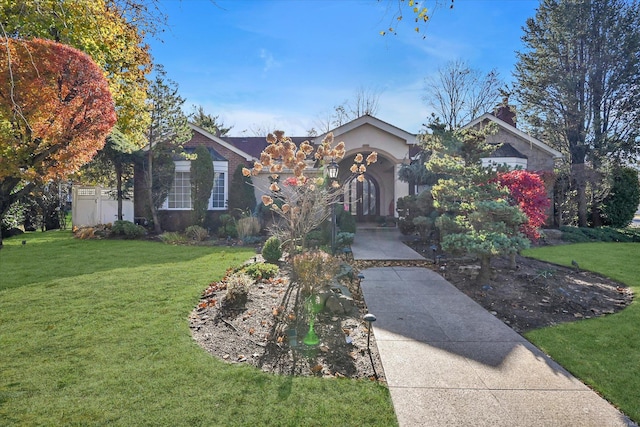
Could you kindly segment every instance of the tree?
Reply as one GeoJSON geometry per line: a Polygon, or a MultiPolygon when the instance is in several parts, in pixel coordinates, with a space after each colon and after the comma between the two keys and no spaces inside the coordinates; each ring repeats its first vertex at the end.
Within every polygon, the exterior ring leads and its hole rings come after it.
{"type": "Polygon", "coordinates": [[[330,132],[333,128],[338,127],[350,121],[365,115],[369,115],[373,116],[377,113],[379,106],[380,91],[374,88],[364,86],[360,86],[354,93],[353,97],[334,107],[332,112],[319,115],[316,121],[316,125],[322,133],[330,132]]]}
{"type": "Polygon", "coordinates": [[[441,246],[445,251],[471,254],[480,258],[480,268],[476,281],[482,285],[489,279],[491,257],[499,255],[511,255],[528,246],[529,242],[520,231],[520,226],[526,222],[526,217],[517,206],[510,205],[508,189],[494,181],[497,173],[491,169],[482,166],[481,159],[487,155],[495,148],[486,143],[486,128],[483,132],[470,129],[453,132],[445,129],[443,124],[435,123],[430,126],[432,133],[423,136],[425,147],[433,153],[427,164],[430,171],[443,175],[433,187],[431,192],[434,200],[434,205],[441,215],[435,220],[441,236],[441,246]]]}
{"type": "Polygon", "coordinates": [[[628,167],[623,167],[617,166],[611,175],[612,184],[610,192],[603,202],[602,209],[604,224],[614,227],[623,228],[629,226],[633,219],[640,203],[640,184],[638,180],[638,170],[628,167]]]}
{"type": "Polygon", "coordinates": [[[242,171],[244,166],[240,163],[234,172],[232,177],[231,186],[234,190],[229,193],[228,204],[228,208],[230,212],[234,213],[237,211],[245,212],[254,210],[256,206],[256,201],[254,188],[252,182],[251,177],[245,176],[242,171]]]}
{"type": "Polygon", "coordinates": [[[380,91],[372,87],[360,86],[355,92],[353,98],[346,104],[350,119],[354,119],[365,115],[369,115],[373,116],[377,113],[379,106],[380,91]]]}
{"type": "Polygon", "coordinates": [[[190,121],[195,125],[217,136],[227,136],[233,127],[233,126],[227,128],[218,116],[211,116],[210,114],[206,114],[203,107],[193,105],[191,114],[189,116],[190,121]]]}
{"type": "Polygon", "coordinates": [[[45,40],[34,40],[0,39],[0,53],[0,220],[12,203],[32,190],[37,183],[64,178],[90,160],[104,144],[106,137],[116,122],[116,115],[108,84],[101,70],[88,55],[68,46],[45,40]]]}
{"type": "Polygon", "coordinates": [[[516,93],[520,101],[525,120],[531,125],[534,132],[566,156],[564,168],[570,175],[575,196],[566,193],[565,198],[571,198],[577,207],[578,225],[586,226],[588,222],[588,190],[598,184],[588,179],[591,168],[598,170],[607,163],[629,159],[637,153],[640,136],[640,15],[637,1],[612,0],[571,1],[567,0],[543,0],[534,18],[528,19],[524,28],[523,42],[526,50],[518,53],[515,75],[517,79],[516,93]]]}
{"type": "Polygon", "coordinates": [[[194,220],[194,224],[203,226],[205,221],[209,202],[212,193],[214,177],[214,173],[213,160],[209,151],[204,145],[199,145],[195,151],[195,158],[191,162],[190,176],[191,184],[191,195],[194,220]]]}
{"type": "Polygon", "coordinates": [[[547,213],[550,203],[545,187],[544,182],[538,174],[532,172],[521,170],[513,170],[511,171],[498,173],[496,180],[498,184],[507,188],[510,196],[509,201],[511,205],[519,207],[522,212],[526,215],[527,221],[520,228],[521,232],[531,240],[536,240],[541,237],[539,230],[545,223],[547,219],[547,213]]]}
{"type": "Polygon", "coordinates": [[[420,34],[420,28],[427,26],[435,10],[447,3],[451,9],[454,7],[454,0],[433,0],[432,2],[409,0],[387,0],[387,14],[391,16],[391,20],[387,29],[380,31],[380,35],[384,36],[387,34],[397,35],[397,27],[404,19],[406,15],[410,21],[414,31],[420,34]]]}
{"type": "Polygon", "coordinates": [[[445,67],[439,68],[437,76],[425,78],[426,93],[424,99],[436,112],[446,125],[448,130],[454,130],[485,113],[493,110],[499,100],[500,94],[499,90],[503,83],[496,68],[484,75],[480,70],[470,68],[467,62],[460,60],[448,62],[445,67]]]}
{"type": "Polygon", "coordinates": [[[143,38],[148,34],[153,35],[166,21],[166,17],[161,11],[156,0],[70,0],[66,1],[52,0],[0,0],[0,14],[3,18],[0,24],[0,32],[6,37],[29,39],[34,37],[53,40],[72,46],[88,54],[102,69],[108,81],[112,96],[117,107],[119,129],[130,141],[139,146],[143,146],[145,132],[149,122],[149,116],[145,108],[147,82],[146,77],[151,68],[151,56],[143,38]]]}
{"type": "Polygon", "coordinates": [[[104,146],[96,155],[92,161],[83,167],[80,173],[81,180],[88,180],[103,185],[116,188],[117,210],[117,220],[123,220],[123,206],[122,202],[125,197],[126,189],[132,184],[133,174],[134,153],[138,147],[130,141],[116,126],[107,138],[104,146]]]}
{"type": "Polygon", "coordinates": [[[420,150],[415,160],[413,160],[408,164],[402,164],[398,172],[398,178],[400,181],[407,182],[411,187],[427,185],[431,186],[437,182],[439,176],[428,170],[425,166],[430,157],[431,153],[425,150],[420,150]]]}
{"type": "Polygon", "coordinates": [[[165,176],[161,179],[154,174],[154,159],[163,153],[165,162],[170,154],[178,154],[183,144],[191,138],[192,133],[186,116],[182,110],[184,99],[179,96],[177,84],[171,80],[167,79],[165,69],[159,64],[156,68],[156,75],[149,87],[147,105],[150,112],[151,122],[147,132],[147,161],[145,165],[145,177],[147,188],[150,208],[154,224],[154,231],[159,235],[162,231],[158,210],[166,197],[173,181],[173,174],[171,177],[165,176]]]}

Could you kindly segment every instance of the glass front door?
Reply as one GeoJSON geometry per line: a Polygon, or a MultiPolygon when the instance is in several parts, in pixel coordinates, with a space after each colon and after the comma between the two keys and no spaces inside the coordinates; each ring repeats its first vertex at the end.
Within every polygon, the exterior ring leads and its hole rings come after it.
{"type": "Polygon", "coordinates": [[[359,181],[355,178],[351,179],[345,187],[344,201],[346,206],[345,207],[351,214],[356,216],[356,220],[361,222],[368,221],[374,221],[379,214],[379,188],[375,179],[366,173],[362,182],[359,181]]]}

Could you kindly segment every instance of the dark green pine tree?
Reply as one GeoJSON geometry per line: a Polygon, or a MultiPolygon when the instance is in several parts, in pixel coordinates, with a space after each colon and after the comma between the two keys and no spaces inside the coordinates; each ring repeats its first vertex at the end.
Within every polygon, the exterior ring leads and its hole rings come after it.
{"type": "Polygon", "coordinates": [[[210,114],[205,113],[203,106],[195,106],[194,104],[192,113],[189,116],[189,120],[195,125],[217,136],[226,136],[233,127],[234,126],[226,127],[218,116],[213,116],[210,114]]]}

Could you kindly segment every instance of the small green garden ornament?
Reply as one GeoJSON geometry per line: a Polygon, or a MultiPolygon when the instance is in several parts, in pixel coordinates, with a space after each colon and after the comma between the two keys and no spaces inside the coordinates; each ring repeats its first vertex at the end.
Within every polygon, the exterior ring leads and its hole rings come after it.
{"type": "Polygon", "coordinates": [[[314,327],[314,323],[316,314],[322,309],[322,305],[318,302],[318,297],[312,295],[307,299],[306,304],[307,311],[309,315],[309,329],[306,335],[303,339],[303,344],[310,346],[314,346],[319,344],[319,338],[315,332],[314,327]]]}

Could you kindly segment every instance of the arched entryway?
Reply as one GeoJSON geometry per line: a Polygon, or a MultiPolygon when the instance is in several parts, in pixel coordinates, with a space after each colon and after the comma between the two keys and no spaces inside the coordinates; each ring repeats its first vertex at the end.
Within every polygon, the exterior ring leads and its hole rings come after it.
{"type": "Polygon", "coordinates": [[[380,187],[374,177],[369,174],[364,173],[362,183],[355,177],[351,178],[344,187],[344,199],[345,209],[355,216],[358,222],[373,221],[380,215],[380,187]]]}

